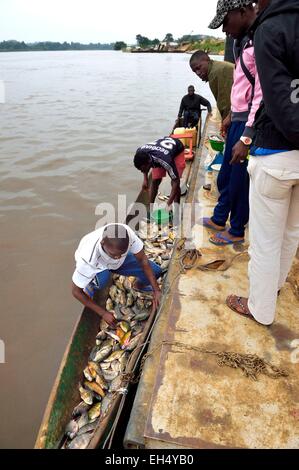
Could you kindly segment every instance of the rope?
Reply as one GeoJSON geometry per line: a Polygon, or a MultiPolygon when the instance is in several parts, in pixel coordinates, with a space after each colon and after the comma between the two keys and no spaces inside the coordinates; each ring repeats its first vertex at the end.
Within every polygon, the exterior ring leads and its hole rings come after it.
{"type": "Polygon", "coordinates": [[[225,367],[225,366],[236,369],[241,369],[246,377],[256,381],[258,380],[258,376],[262,374],[269,377],[269,378],[276,379],[289,376],[288,371],[277,367],[264,359],[256,355],[247,354],[243,354],[232,352],[215,351],[188,345],[179,342],[163,341],[152,350],[145,355],[144,356],[141,362],[138,377],[132,378],[133,382],[131,383],[137,383],[141,376],[146,360],[156,353],[155,352],[165,345],[172,346],[185,351],[193,351],[205,354],[213,355],[217,357],[217,364],[221,367],[225,367]]]}

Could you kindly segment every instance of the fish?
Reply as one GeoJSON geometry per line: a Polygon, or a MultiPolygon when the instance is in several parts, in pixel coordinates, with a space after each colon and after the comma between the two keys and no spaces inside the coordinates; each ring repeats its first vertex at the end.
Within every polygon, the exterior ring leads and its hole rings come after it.
{"type": "Polygon", "coordinates": [[[88,367],[86,367],[83,372],[85,378],[90,382],[92,382],[94,379],[94,377],[92,376],[90,371],[88,367]]]}
{"type": "Polygon", "coordinates": [[[142,333],[139,334],[132,339],[126,348],[126,351],[130,351],[130,352],[134,350],[137,346],[142,335],[142,333]]]}
{"type": "Polygon", "coordinates": [[[118,321],[122,321],[123,317],[122,311],[121,310],[119,306],[120,305],[116,305],[114,312],[114,318],[118,321]]]}
{"type": "Polygon", "coordinates": [[[124,349],[125,349],[128,344],[129,344],[131,336],[132,336],[132,331],[128,331],[124,336],[121,341],[120,343],[123,350],[124,349]]]}
{"type": "Polygon", "coordinates": [[[108,388],[108,386],[103,376],[101,375],[97,375],[96,380],[96,382],[103,390],[107,390],[108,388]]]}
{"type": "Polygon", "coordinates": [[[144,321],[148,319],[150,315],[151,314],[147,311],[141,311],[133,318],[137,321],[144,321]]]}
{"type": "Polygon", "coordinates": [[[119,373],[121,372],[121,365],[119,360],[118,360],[111,362],[111,367],[112,371],[119,373]]]}
{"type": "Polygon", "coordinates": [[[103,398],[102,405],[102,416],[106,415],[105,414],[108,410],[111,404],[113,399],[113,395],[112,393],[108,393],[104,399],[103,398]]]}
{"type": "Polygon", "coordinates": [[[68,449],[86,449],[88,446],[92,437],[92,433],[90,432],[89,432],[76,437],[74,440],[72,440],[68,446],[68,449]]]}
{"type": "Polygon", "coordinates": [[[113,340],[114,338],[114,340],[119,342],[120,340],[120,339],[116,334],[109,331],[107,331],[107,335],[109,335],[113,340]]]}
{"type": "Polygon", "coordinates": [[[111,354],[112,348],[111,346],[105,346],[104,348],[100,349],[93,359],[94,362],[101,362],[105,359],[111,354]]]}
{"type": "Polygon", "coordinates": [[[134,302],[134,298],[132,293],[129,293],[127,296],[126,308],[127,307],[129,307],[133,306],[134,302]]]}
{"type": "Polygon", "coordinates": [[[106,304],[106,310],[109,311],[113,311],[114,305],[114,304],[111,298],[108,298],[106,304]]]}
{"type": "Polygon", "coordinates": [[[123,351],[119,350],[114,352],[103,362],[107,363],[110,363],[116,360],[119,360],[122,356],[124,354],[123,351]]]}
{"type": "Polygon", "coordinates": [[[99,402],[90,409],[88,413],[89,420],[92,421],[99,417],[101,413],[101,402],[99,402]]]}
{"type": "Polygon", "coordinates": [[[152,300],[146,300],[145,303],[145,309],[147,309],[151,308],[153,304],[152,300]]]}
{"type": "Polygon", "coordinates": [[[110,289],[109,291],[109,295],[113,302],[115,302],[118,295],[118,290],[116,286],[114,284],[110,289]]]}
{"type": "Polygon", "coordinates": [[[88,391],[94,392],[98,395],[103,398],[105,396],[105,392],[104,391],[100,385],[94,382],[90,382],[92,383],[85,381],[87,382],[84,382],[85,389],[86,387],[88,391]]]}
{"type": "Polygon", "coordinates": [[[134,337],[136,336],[143,331],[143,326],[139,323],[137,323],[135,327],[134,325],[133,331],[133,335],[134,337]]]}
{"type": "Polygon", "coordinates": [[[101,369],[100,365],[95,362],[91,362],[91,360],[88,364],[89,371],[93,378],[94,380],[96,377],[96,375],[100,375],[101,373],[101,369]]]}
{"type": "Polygon", "coordinates": [[[125,353],[120,359],[119,361],[120,367],[120,372],[124,372],[126,368],[128,360],[128,354],[125,353]]]}
{"type": "Polygon", "coordinates": [[[71,438],[69,439],[74,439],[76,436],[79,430],[79,427],[77,422],[74,419],[70,421],[66,427],[66,430],[65,430],[67,437],[71,438]]]}
{"type": "Polygon", "coordinates": [[[116,279],[115,284],[118,289],[122,291],[125,291],[124,282],[125,281],[121,280],[122,276],[117,280],[116,279]]]}
{"type": "Polygon", "coordinates": [[[80,404],[75,407],[72,414],[72,417],[75,418],[82,415],[83,414],[89,409],[90,405],[85,403],[83,400],[80,404]]]}
{"type": "Polygon", "coordinates": [[[110,382],[116,378],[119,374],[120,373],[110,370],[109,371],[107,370],[108,371],[103,371],[103,375],[105,380],[108,382],[110,382]]]}
{"type": "Polygon", "coordinates": [[[93,420],[93,422],[87,424],[79,430],[77,436],[80,436],[86,433],[88,433],[92,432],[96,429],[98,422],[98,420],[93,420]]]}
{"type": "Polygon", "coordinates": [[[120,305],[125,306],[126,306],[127,302],[127,298],[125,293],[124,291],[120,293],[119,296],[119,301],[120,305]]]}
{"type": "Polygon", "coordinates": [[[133,284],[131,280],[128,278],[126,278],[123,284],[125,289],[129,292],[130,292],[132,288],[132,284],[133,284]]]}
{"type": "Polygon", "coordinates": [[[120,375],[114,379],[111,383],[109,389],[110,392],[114,392],[118,391],[121,387],[123,382],[123,379],[121,375],[120,375]]]}
{"type": "Polygon", "coordinates": [[[164,261],[161,265],[161,269],[163,270],[167,270],[168,269],[170,264],[170,260],[166,260],[168,261],[164,261]]]}
{"type": "Polygon", "coordinates": [[[110,363],[106,363],[102,362],[100,366],[101,366],[102,371],[107,370],[110,368],[110,363]]]}
{"type": "Polygon", "coordinates": [[[80,418],[77,422],[79,430],[81,429],[89,423],[89,421],[88,412],[84,412],[86,413],[82,414],[80,418]]]}
{"type": "Polygon", "coordinates": [[[128,333],[131,330],[130,325],[128,322],[124,321],[122,321],[119,325],[119,326],[124,333],[128,333]]]}
{"type": "Polygon", "coordinates": [[[125,333],[121,328],[117,328],[116,333],[120,340],[122,339],[125,334],[125,333]]]}
{"type": "Polygon", "coordinates": [[[162,261],[166,261],[170,260],[171,257],[170,254],[163,254],[162,256],[161,254],[162,261]]]}
{"type": "Polygon", "coordinates": [[[86,404],[91,405],[93,404],[93,397],[92,393],[81,386],[80,385],[79,390],[81,398],[86,404]]]}

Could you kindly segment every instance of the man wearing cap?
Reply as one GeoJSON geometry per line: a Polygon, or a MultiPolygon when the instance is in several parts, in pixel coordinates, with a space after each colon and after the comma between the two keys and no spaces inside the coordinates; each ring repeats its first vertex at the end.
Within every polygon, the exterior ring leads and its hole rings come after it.
{"type": "Polygon", "coordinates": [[[234,38],[234,53],[236,64],[234,75],[234,82],[231,95],[231,112],[223,126],[228,129],[224,159],[217,182],[220,195],[212,217],[203,219],[203,225],[217,232],[210,238],[210,242],[218,246],[224,246],[244,242],[245,230],[249,217],[249,176],[247,172],[248,155],[254,133],[253,125],[256,113],[262,100],[262,93],[256,67],[253,43],[249,39],[246,33],[255,21],[256,13],[252,0],[219,0],[217,7],[217,14],[209,27],[215,29],[222,25],[225,33],[234,38]],[[227,229],[226,225],[229,215],[231,228],[227,229]]]}
{"type": "Polygon", "coordinates": [[[249,299],[232,295],[227,298],[227,305],[237,313],[255,320],[264,325],[270,325],[274,322],[278,293],[285,283],[298,249],[299,235],[299,79],[299,0],[260,0],[258,3],[259,15],[252,28],[257,66],[259,72],[263,94],[263,103],[257,114],[255,124],[256,134],[248,168],[251,180],[250,199],[250,221],[249,225],[250,247],[249,280],[249,299]]]}

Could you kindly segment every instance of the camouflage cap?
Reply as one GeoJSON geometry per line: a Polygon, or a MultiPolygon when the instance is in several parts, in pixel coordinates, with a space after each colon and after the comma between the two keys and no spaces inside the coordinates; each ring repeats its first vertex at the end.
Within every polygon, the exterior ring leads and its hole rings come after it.
{"type": "Polygon", "coordinates": [[[217,7],[217,12],[215,17],[208,27],[211,29],[217,29],[222,25],[224,20],[226,16],[230,11],[244,7],[246,7],[253,3],[255,3],[254,0],[218,0],[217,7]]]}

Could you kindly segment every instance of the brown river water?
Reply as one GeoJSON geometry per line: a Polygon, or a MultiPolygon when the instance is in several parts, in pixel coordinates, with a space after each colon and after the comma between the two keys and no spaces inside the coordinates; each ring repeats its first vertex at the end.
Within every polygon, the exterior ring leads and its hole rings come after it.
{"type": "Polygon", "coordinates": [[[5,88],[5,102],[0,104],[0,209],[1,283],[0,338],[5,344],[5,364],[0,364],[0,448],[32,448],[63,353],[82,308],[72,297],[70,292],[71,278],[74,266],[74,252],[81,237],[94,229],[99,218],[94,214],[97,205],[106,201],[116,204],[118,193],[126,194],[129,203],[134,200],[140,188],[142,177],[133,167],[132,158],[137,146],[169,134],[178,111],[181,98],[191,84],[214,104],[208,85],[202,83],[191,71],[188,65],[189,54],[130,54],[92,51],[87,52],[0,53],[0,78],[5,88]]]}

